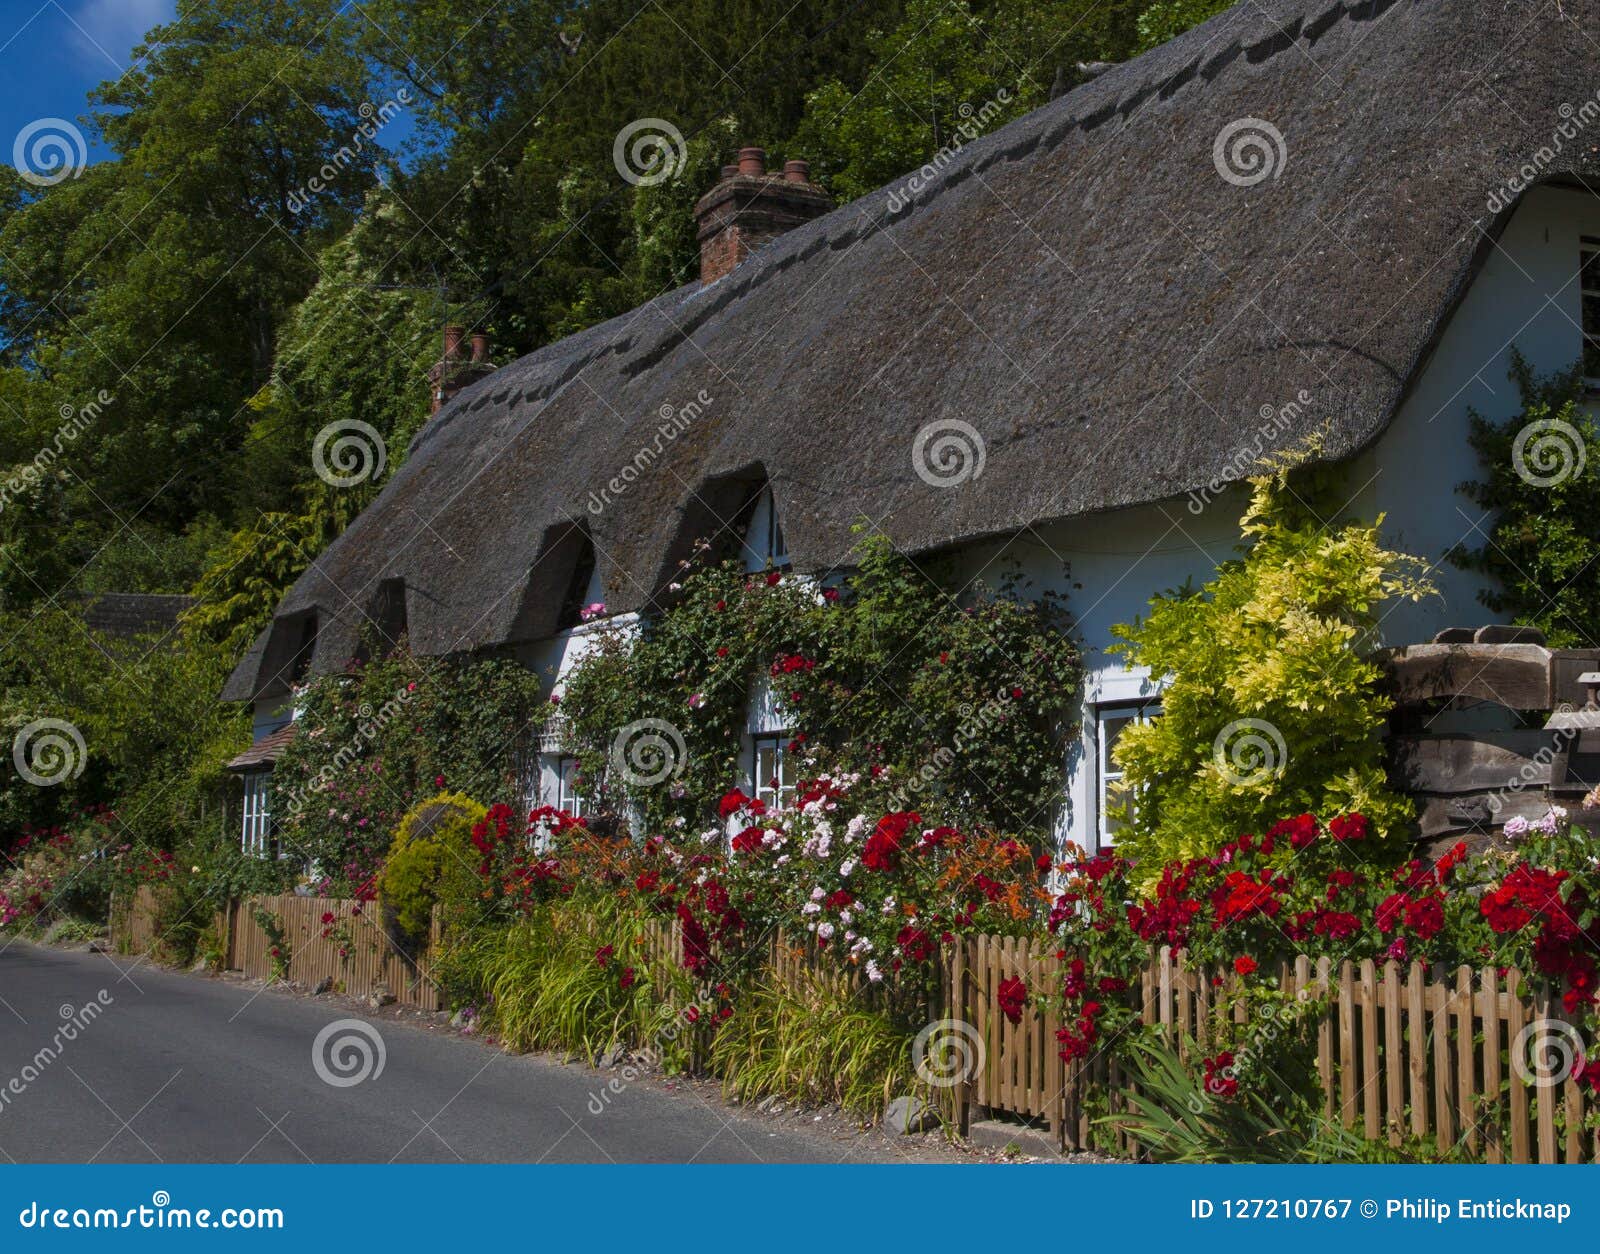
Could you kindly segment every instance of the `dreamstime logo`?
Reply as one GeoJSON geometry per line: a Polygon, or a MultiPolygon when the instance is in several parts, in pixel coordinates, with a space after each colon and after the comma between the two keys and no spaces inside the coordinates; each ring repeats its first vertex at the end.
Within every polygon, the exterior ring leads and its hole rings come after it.
{"type": "Polygon", "coordinates": [[[86,141],[80,129],[71,122],[60,118],[48,117],[32,121],[18,133],[13,144],[12,161],[23,180],[37,187],[51,186],[79,176],[86,167],[88,154],[86,141]]]}
{"type": "Polygon", "coordinates": [[[101,417],[104,411],[116,398],[102,388],[87,404],[78,406],[65,402],[59,406],[58,412],[62,421],[51,442],[41,447],[30,462],[22,464],[0,487],[0,511],[14,498],[38,486],[45,478],[70,445],[101,417]]]}
{"type": "Polygon", "coordinates": [[[651,787],[681,775],[689,760],[683,734],[671,723],[661,719],[648,718],[630,723],[619,730],[611,746],[610,757],[611,768],[629,785],[637,787],[651,787]]]}
{"type": "Polygon", "coordinates": [[[986,466],[986,445],[980,433],[971,425],[962,420],[946,419],[927,424],[920,429],[914,440],[912,451],[912,465],[918,477],[931,486],[940,488],[956,486],[979,477],[986,466]]]}
{"type": "Polygon", "coordinates": [[[386,444],[381,434],[375,427],[361,420],[345,419],[328,424],[317,433],[312,450],[313,469],[322,481],[336,488],[345,488],[380,478],[386,466],[386,444]],[[329,447],[331,441],[331,465],[329,447]]]}
{"type": "Polygon", "coordinates": [[[641,446],[630,461],[624,464],[616,475],[598,492],[591,491],[588,503],[589,512],[598,517],[612,501],[626,493],[645,472],[651,469],[667,448],[715,402],[712,394],[702,388],[694,399],[678,407],[664,402],[657,410],[659,419],[654,440],[641,446]]]}
{"type": "Polygon", "coordinates": [[[1548,142],[1542,145],[1502,184],[1490,193],[1485,205],[1491,213],[1498,214],[1509,208],[1525,190],[1544,178],[1572,143],[1579,140],[1583,132],[1600,120],[1600,91],[1582,99],[1576,107],[1569,102],[1561,104],[1557,111],[1559,119],[1548,142]]]}
{"type": "Polygon", "coordinates": [[[950,1088],[973,1079],[984,1071],[986,1063],[986,1047],[981,1035],[974,1025],[960,1019],[941,1019],[929,1023],[918,1034],[913,1043],[912,1058],[917,1075],[932,1088],[950,1088]]]}
{"type": "Polygon", "coordinates": [[[1270,178],[1275,179],[1281,175],[1288,159],[1287,146],[1283,135],[1273,123],[1254,117],[1246,117],[1230,122],[1218,133],[1213,146],[1213,159],[1216,170],[1226,182],[1239,187],[1252,187],[1270,178]]]}
{"type": "Polygon", "coordinates": [[[382,129],[414,101],[409,89],[401,86],[394,99],[376,105],[364,100],[357,109],[359,120],[348,141],[335,152],[304,185],[289,193],[286,203],[291,213],[298,214],[313,206],[315,197],[329,188],[344,170],[355,164],[382,129]]]}
{"type": "Polygon", "coordinates": [[[661,118],[647,117],[630,122],[618,132],[613,145],[614,166],[625,181],[636,186],[654,186],[672,178],[684,167],[687,157],[684,137],[675,125],[661,118]]]}
{"type": "Polygon", "coordinates": [[[995,728],[1005,724],[1019,688],[1009,683],[997,688],[995,696],[981,706],[963,703],[957,708],[960,721],[950,744],[941,746],[918,766],[912,769],[894,790],[889,804],[892,811],[899,812],[915,809],[914,799],[933,785],[973,744],[982,743],[995,728]]]}
{"type": "Polygon", "coordinates": [[[21,1096],[63,1053],[66,1045],[74,1042],[113,1002],[114,998],[108,990],[101,988],[93,1000],[80,1007],[67,1003],[61,1003],[58,1014],[62,1021],[49,1042],[36,1051],[18,1072],[0,1086],[0,1113],[4,1113],[14,1099],[21,1096]]]}
{"type": "Polygon", "coordinates": [[[314,797],[329,786],[344,771],[359,759],[365,747],[377,739],[379,733],[395,719],[416,695],[416,685],[412,683],[397,688],[392,696],[376,709],[369,703],[362,703],[357,709],[358,720],[354,735],[308,780],[297,785],[288,791],[286,809],[292,815],[299,815],[314,797]]]}
{"type": "Polygon", "coordinates": [[[1541,1088],[1554,1087],[1572,1075],[1576,1061],[1584,1055],[1584,1041],[1578,1029],[1567,1021],[1552,1019],[1539,1019],[1525,1026],[1518,1034],[1511,1046],[1511,1063],[1514,1073],[1525,1083],[1541,1088]]]}
{"type": "Polygon", "coordinates": [[[29,723],[19,731],[13,741],[12,756],[17,772],[29,783],[43,787],[53,786],[80,775],[86,763],[86,748],[82,735],[75,726],[65,720],[46,718],[29,723]]]}
{"type": "Polygon", "coordinates": [[[314,1071],[323,1082],[336,1088],[348,1088],[382,1075],[386,1061],[386,1048],[382,1037],[373,1025],[357,1019],[340,1019],[327,1025],[319,1031],[312,1044],[312,1062],[314,1071]]]}
{"type": "Polygon", "coordinates": [[[975,110],[970,103],[962,103],[957,111],[960,118],[950,142],[941,147],[932,158],[902,184],[892,190],[886,202],[891,216],[902,212],[917,194],[930,185],[944,172],[969,142],[976,139],[993,125],[1013,99],[1011,92],[1001,87],[994,98],[975,110]]]}
{"type": "Polygon", "coordinates": [[[1284,737],[1276,727],[1266,720],[1247,718],[1231,722],[1218,733],[1213,746],[1214,758],[1219,771],[1228,782],[1238,787],[1256,787],[1279,775],[1287,764],[1287,747],[1284,737]]]}
{"type": "Polygon", "coordinates": [[[1586,465],[1586,446],[1582,434],[1570,424],[1559,419],[1542,419],[1528,423],[1518,433],[1513,444],[1512,459],[1517,475],[1532,487],[1547,488],[1559,485],[1582,474],[1586,465]]]}
{"type": "Polygon", "coordinates": [[[1198,517],[1212,501],[1232,484],[1248,476],[1252,468],[1258,466],[1269,448],[1280,442],[1283,434],[1300,424],[1307,407],[1313,403],[1313,396],[1302,388],[1293,400],[1282,406],[1263,405],[1259,411],[1262,422],[1256,431],[1252,442],[1237,449],[1225,463],[1222,470],[1203,487],[1190,492],[1188,509],[1198,517]]]}

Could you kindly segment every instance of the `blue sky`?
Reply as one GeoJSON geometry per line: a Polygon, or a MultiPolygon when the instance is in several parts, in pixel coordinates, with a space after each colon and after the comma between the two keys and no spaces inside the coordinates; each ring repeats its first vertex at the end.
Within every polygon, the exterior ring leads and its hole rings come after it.
{"type": "MultiPolygon", "coordinates": [[[[86,94],[102,81],[119,77],[131,64],[131,50],[148,28],[172,19],[176,0],[0,0],[0,60],[7,89],[0,96],[0,159],[9,159],[16,134],[38,118],[53,117],[75,120],[86,112],[86,94]]],[[[105,156],[91,151],[91,159],[105,156]]]]}
{"type": "MultiPolygon", "coordinates": [[[[0,160],[10,160],[17,134],[40,119],[53,117],[75,121],[87,111],[86,94],[101,82],[119,77],[132,63],[131,51],[149,28],[173,19],[177,0],[0,0],[0,69],[5,89],[0,95],[0,160]]],[[[401,141],[412,129],[404,114],[385,129],[382,139],[386,146],[401,141]]],[[[92,162],[109,155],[90,147],[89,157],[92,162]]]]}

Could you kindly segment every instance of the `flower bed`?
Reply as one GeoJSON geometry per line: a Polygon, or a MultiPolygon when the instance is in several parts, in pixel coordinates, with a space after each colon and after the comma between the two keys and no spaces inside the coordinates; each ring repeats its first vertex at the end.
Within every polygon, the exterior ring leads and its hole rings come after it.
{"type": "MultiPolygon", "coordinates": [[[[925,825],[916,813],[857,809],[853,776],[804,782],[793,805],[774,810],[734,789],[723,796],[718,822],[695,832],[684,823],[640,843],[596,837],[579,819],[546,808],[532,816],[533,849],[512,811],[492,811],[476,830],[481,895],[458,927],[527,916],[551,907],[596,911],[612,922],[591,958],[643,980],[659,957],[629,941],[650,920],[671,926],[674,969],[692,990],[718,989],[696,1027],[712,1057],[716,1032],[758,1001],[776,931],[798,939],[809,957],[852,973],[909,1044],[948,991],[951,967],[977,936],[1052,946],[1055,974],[1022,963],[987,985],[983,1016],[1013,1027],[1054,1016],[1053,1051],[1069,1070],[1106,1055],[1124,1060],[1146,1033],[1148,970],[1164,948],[1190,971],[1207,970],[1211,1044],[1193,1063],[1196,1085],[1214,1101],[1241,1100],[1269,1069],[1290,1064],[1227,1026],[1293,1000],[1282,975],[1297,963],[1362,963],[1485,968],[1503,980],[1511,969],[1553,982],[1559,1012],[1587,1031],[1595,1030],[1595,866],[1583,840],[1556,811],[1537,824],[1512,826],[1513,844],[1471,855],[1460,845],[1436,861],[1395,858],[1362,815],[1292,817],[1259,836],[1243,835],[1210,856],[1165,865],[1148,897],[1137,892],[1133,864],[1112,851],[1057,862],[1006,837],[925,825]]],[[[1600,1064],[1579,1055],[1569,1074],[1590,1088],[1600,1085],[1600,1064]]],[[[481,999],[469,973],[456,995],[481,999]]],[[[1514,1071],[1508,1051],[1497,1074],[1509,1085],[1514,1071]]]]}

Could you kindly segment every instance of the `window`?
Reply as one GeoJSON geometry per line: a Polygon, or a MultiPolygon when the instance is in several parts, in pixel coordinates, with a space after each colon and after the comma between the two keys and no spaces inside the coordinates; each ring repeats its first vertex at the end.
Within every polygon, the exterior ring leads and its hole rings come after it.
{"type": "Polygon", "coordinates": [[[577,784],[580,777],[578,759],[574,756],[562,756],[559,760],[556,773],[556,808],[565,811],[574,817],[582,817],[586,808],[584,799],[578,791],[577,784]]]}
{"type": "Polygon", "coordinates": [[[1583,373],[1591,384],[1600,385],[1600,238],[1582,237],[1581,242],[1580,265],[1580,285],[1582,310],[1583,352],[1583,373]]]}
{"type": "Polygon", "coordinates": [[[1097,771],[1096,819],[1100,847],[1115,844],[1117,830],[1125,824],[1110,814],[1111,809],[1126,809],[1131,813],[1138,800],[1134,796],[1118,795],[1117,787],[1124,777],[1114,760],[1114,749],[1121,734],[1128,726],[1150,721],[1159,714],[1159,703],[1154,701],[1097,706],[1095,716],[1097,771]]]}
{"type": "Polygon", "coordinates": [[[795,765],[787,750],[790,735],[786,732],[758,736],[753,739],[753,760],[752,781],[756,799],[774,808],[788,805],[793,799],[796,790],[795,765]]]}
{"type": "Polygon", "coordinates": [[[248,854],[264,858],[270,856],[273,839],[273,832],[270,808],[270,771],[247,772],[243,777],[244,794],[241,847],[248,854]]]}
{"type": "Polygon", "coordinates": [[[764,487],[747,507],[748,517],[742,553],[745,570],[752,572],[783,568],[790,564],[776,505],[770,487],[764,487]]]}
{"type": "Polygon", "coordinates": [[[557,620],[557,627],[563,630],[578,626],[583,620],[583,612],[586,606],[599,598],[591,595],[596,569],[596,557],[594,547],[586,532],[578,530],[565,543],[569,547],[576,545],[578,550],[572,557],[573,566],[557,620]]]}
{"type": "Polygon", "coordinates": [[[313,611],[306,614],[299,623],[298,643],[290,667],[290,674],[292,682],[298,683],[308,675],[314,655],[317,638],[317,613],[313,611]]]}

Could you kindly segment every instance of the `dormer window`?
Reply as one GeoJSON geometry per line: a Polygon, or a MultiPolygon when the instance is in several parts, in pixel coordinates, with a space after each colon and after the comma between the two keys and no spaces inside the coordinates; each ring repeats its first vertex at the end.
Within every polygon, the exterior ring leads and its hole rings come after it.
{"type": "Polygon", "coordinates": [[[579,530],[568,543],[579,545],[578,550],[573,557],[573,566],[556,624],[560,631],[575,627],[585,620],[584,608],[602,601],[602,591],[597,578],[597,566],[594,546],[587,533],[579,530]]]}
{"type": "Polygon", "coordinates": [[[301,683],[309,673],[315,650],[317,635],[317,615],[314,610],[304,615],[298,626],[298,639],[290,667],[290,683],[301,683]]]}
{"type": "Polygon", "coordinates": [[[751,572],[787,568],[790,562],[776,505],[770,486],[764,486],[756,495],[746,510],[748,516],[741,551],[744,568],[751,572]]]}

